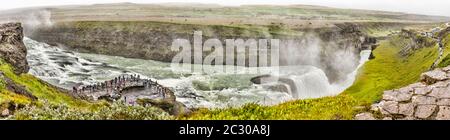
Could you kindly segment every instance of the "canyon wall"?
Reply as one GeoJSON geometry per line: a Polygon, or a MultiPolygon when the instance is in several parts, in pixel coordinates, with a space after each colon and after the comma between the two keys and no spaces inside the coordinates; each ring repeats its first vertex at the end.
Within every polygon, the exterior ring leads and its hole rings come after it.
{"type": "MultiPolygon", "coordinates": [[[[344,76],[352,71],[357,65],[359,58],[359,52],[364,49],[370,49],[372,45],[376,43],[376,39],[369,37],[360,31],[360,27],[356,24],[350,23],[343,23],[337,24],[333,27],[329,27],[309,29],[289,29],[283,28],[283,25],[274,24],[266,26],[251,26],[253,25],[241,26],[205,25],[186,24],[159,22],[145,21],[81,21],[77,22],[69,22],[57,23],[50,27],[44,27],[37,29],[29,35],[33,39],[53,45],[63,46],[75,51],[127,57],[132,58],[146,59],[167,62],[171,62],[173,57],[180,51],[172,51],[170,48],[174,39],[189,39],[193,44],[193,35],[194,31],[203,31],[203,41],[212,38],[217,38],[225,45],[225,39],[280,39],[280,65],[313,65],[325,70],[332,81],[344,76]],[[335,57],[342,57],[347,58],[352,63],[341,65],[335,65],[340,58],[335,57]],[[315,54],[311,54],[310,50],[311,46],[318,47],[313,50],[315,54]]],[[[203,59],[211,52],[205,52],[203,59]]],[[[248,54],[246,59],[248,67],[248,54]]]]}

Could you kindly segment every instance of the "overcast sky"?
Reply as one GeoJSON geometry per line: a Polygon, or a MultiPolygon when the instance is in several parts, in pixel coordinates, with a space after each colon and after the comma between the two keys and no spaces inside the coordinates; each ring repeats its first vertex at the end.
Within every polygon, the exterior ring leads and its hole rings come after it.
{"type": "Polygon", "coordinates": [[[232,6],[247,4],[273,4],[278,5],[301,4],[318,5],[342,8],[367,9],[373,10],[377,10],[392,11],[414,13],[418,14],[437,15],[450,16],[450,0],[218,0],[214,1],[210,0],[1,0],[0,8],[1,10],[18,8],[38,6],[59,5],[87,4],[102,3],[132,2],[135,3],[151,3],[174,2],[179,2],[214,3],[224,5],[234,5],[232,6]]]}

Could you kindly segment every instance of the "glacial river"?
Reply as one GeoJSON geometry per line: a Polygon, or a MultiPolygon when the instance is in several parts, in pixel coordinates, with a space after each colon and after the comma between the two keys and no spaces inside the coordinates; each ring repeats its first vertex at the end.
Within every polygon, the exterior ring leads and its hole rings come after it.
{"type": "MultiPolygon", "coordinates": [[[[250,79],[259,75],[253,74],[230,74],[217,72],[208,74],[202,73],[193,73],[178,71],[172,68],[170,63],[166,63],[149,60],[135,59],[113,56],[83,53],[77,53],[32,40],[28,38],[24,38],[24,42],[28,50],[28,54],[27,58],[31,68],[30,73],[50,83],[63,88],[69,89],[73,86],[79,84],[91,84],[108,80],[123,74],[138,74],[144,77],[156,80],[161,84],[172,89],[175,93],[177,97],[177,101],[184,103],[187,107],[196,107],[219,108],[234,106],[239,106],[248,103],[256,103],[264,105],[272,105],[295,99],[294,96],[300,99],[313,98],[336,95],[352,85],[355,78],[357,69],[353,72],[347,75],[347,78],[337,83],[329,83],[326,75],[321,69],[311,66],[300,66],[278,67],[280,74],[293,80],[298,91],[297,93],[290,93],[269,90],[267,85],[260,85],[252,84],[250,79]]],[[[358,68],[368,60],[371,51],[362,51],[360,63],[358,68]]],[[[235,68],[245,71],[250,71],[254,68],[238,67],[235,68]]],[[[260,74],[270,74],[272,68],[265,68],[266,73],[260,74]]]]}

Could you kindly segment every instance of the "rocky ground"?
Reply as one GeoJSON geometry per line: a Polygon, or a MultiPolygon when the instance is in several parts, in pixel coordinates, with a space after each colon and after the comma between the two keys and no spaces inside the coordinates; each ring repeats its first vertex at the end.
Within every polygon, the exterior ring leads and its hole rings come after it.
{"type": "Polygon", "coordinates": [[[355,116],[355,120],[376,120],[380,119],[387,120],[450,120],[450,66],[443,68],[438,68],[432,71],[426,72],[421,75],[421,81],[399,89],[384,91],[384,93],[381,101],[371,106],[370,112],[360,113],[355,116]]]}

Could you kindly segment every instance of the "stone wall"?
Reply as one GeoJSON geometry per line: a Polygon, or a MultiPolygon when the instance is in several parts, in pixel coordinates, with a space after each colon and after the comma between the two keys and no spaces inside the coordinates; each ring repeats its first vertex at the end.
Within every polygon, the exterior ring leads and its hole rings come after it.
{"type": "Polygon", "coordinates": [[[389,120],[450,120],[450,66],[443,68],[438,68],[432,71],[426,72],[421,75],[421,81],[399,89],[385,91],[380,102],[372,105],[370,112],[361,113],[355,116],[355,119],[360,120],[374,120],[378,119],[389,120]]]}

